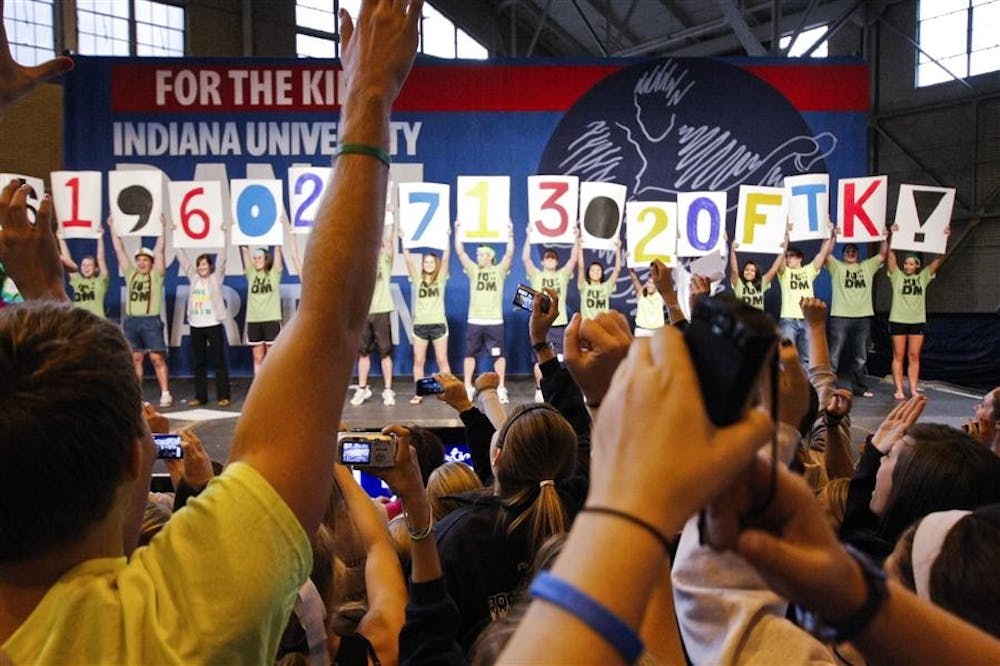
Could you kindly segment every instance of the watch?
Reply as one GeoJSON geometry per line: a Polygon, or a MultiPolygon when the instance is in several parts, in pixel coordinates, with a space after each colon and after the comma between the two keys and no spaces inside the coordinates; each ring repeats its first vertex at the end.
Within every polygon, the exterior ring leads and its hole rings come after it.
{"type": "Polygon", "coordinates": [[[531,347],[537,354],[545,350],[550,348],[550,344],[546,341],[535,343],[531,347]]]}
{"type": "Polygon", "coordinates": [[[860,608],[848,617],[836,624],[829,624],[815,612],[796,607],[796,618],[799,625],[817,638],[825,642],[843,643],[855,639],[868,625],[883,606],[889,595],[885,573],[868,556],[849,545],[845,545],[846,550],[860,566],[867,590],[867,598],[860,608]]]}

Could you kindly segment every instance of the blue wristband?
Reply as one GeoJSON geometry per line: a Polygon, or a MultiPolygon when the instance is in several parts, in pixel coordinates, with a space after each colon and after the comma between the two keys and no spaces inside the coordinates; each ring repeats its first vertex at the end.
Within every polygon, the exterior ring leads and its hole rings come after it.
{"type": "Polygon", "coordinates": [[[559,607],[585,624],[607,641],[628,663],[634,663],[643,653],[644,647],[640,638],[630,626],[588,595],[578,590],[568,583],[547,572],[541,572],[535,578],[530,588],[530,594],[535,598],[542,599],[559,607]]]}

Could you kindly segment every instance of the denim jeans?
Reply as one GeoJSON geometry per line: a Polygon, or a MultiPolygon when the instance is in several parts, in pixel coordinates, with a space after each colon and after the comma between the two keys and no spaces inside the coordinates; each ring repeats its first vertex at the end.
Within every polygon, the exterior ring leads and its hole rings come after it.
{"type": "Polygon", "coordinates": [[[807,327],[804,319],[790,319],[784,318],[780,320],[779,327],[780,333],[783,338],[791,340],[795,343],[798,351],[801,363],[808,368],[808,350],[807,327]]]}
{"type": "Polygon", "coordinates": [[[867,345],[870,333],[870,317],[830,317],[830,345],[831,363],[839,376],[845,377],[850,381],[852,392],[859,395],[868,389],[866,379],[867,345]],[[845,346],[849,357],[844,363],[840,363],[841,352],[845,350],[845,346]]]}

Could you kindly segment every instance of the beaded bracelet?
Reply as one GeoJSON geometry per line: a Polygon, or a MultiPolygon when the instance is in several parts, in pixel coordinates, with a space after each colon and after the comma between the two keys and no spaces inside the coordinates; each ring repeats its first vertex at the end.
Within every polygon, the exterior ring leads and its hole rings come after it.
{"type": "Polygon", "coordinates": [[[375,158],[382,162],[388,167],[391,165],[391,158],[387,152],[378,147],[364,144],[350,143],[344,143],[338,145],[334,152],[334,158],[344,154],[357,154],[370,156],[375,158]]]}
{"type": "Polygon", "coordinates": [[[588,595],[548,572],[542,572],[537,575],[530,588],[530,594],[535,598],[545,600],[577,618],[605,640],[620,654],[627,663],[634,663],[642,653],[644,648],[642,641],[632,628],[603,605],[588,595]]]}

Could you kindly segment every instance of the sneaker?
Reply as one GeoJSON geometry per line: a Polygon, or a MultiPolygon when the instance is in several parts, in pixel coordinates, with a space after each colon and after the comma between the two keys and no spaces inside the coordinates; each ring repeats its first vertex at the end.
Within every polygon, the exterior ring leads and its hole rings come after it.
{"type": "Polygon", "coordinates": [[[862,397],[866,398],[870,398],[874,397],[874,393],[870,390],[866,390],[862,392],[862,397]]]}
{"type": "Polygon", "coordinates": [[[217,404],[221,407],[225,407],[230,405],[231,403],[230,399],[226,398],[223,398],[218,400],[217,404]]]}
{"type": "Polygon", "coordinates": [[[188,407],[196,407],[200,406],[205,403],[197,399],[192,399],[187,402],[188,407]]]}
{"type": "Polygon", "coordinates": [[[473,398],[475,394],[475,390],[474,386],[470,384],[466,384],[465,387],[468,397],[470,401],[474,399],[473,398]]]}
{"type": "Polygon", "coordinates": [[[373,395],[370,386],[365,386],[363,387],[359,386],[355,389],[354,395],[349,403],[354,406],[359,406],[362,404],[373,395]]]}
{"type": "Polygon", "coordinates": [[[500,404],[509,404],[509,397],[507,389],[503,386],[499,386],[496,390],[500,404]]]}
{"type": "Polygon", "coordinates": [[[540,389],[541,388],[536,388],[536,390],[534,396],[534,401],[537,403],[542,403],[544,402],[544,398],[540,389]]]}
{"type": "Polygon", "coordinates": [[[417,405],[421,404],[423,400],[422,396],[420,396],[414,395],[410,400],[410,404],[413,405],[417,405]]]}
{"type": "Polygon", "coordinates": [[[165,408],[172,407],[173,403],[173,398],[172,394],[168,391],[163,391],[161,395],[159,402],[159,406],[165,408]]]}
{"type": "Polygon", "coordinates": [[[383,404],[386,406],[395,406],[395,394],[394,390],[390,388],[383,389],[382,396],[383,404]]]}

